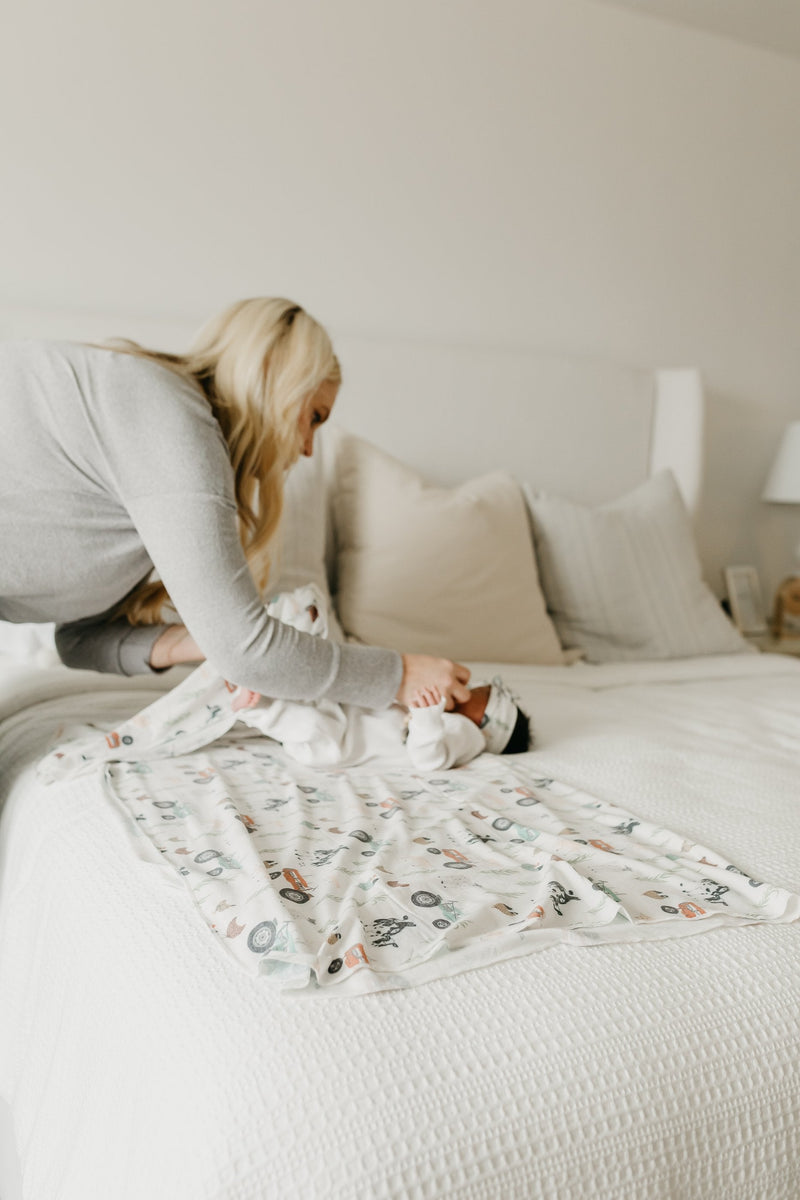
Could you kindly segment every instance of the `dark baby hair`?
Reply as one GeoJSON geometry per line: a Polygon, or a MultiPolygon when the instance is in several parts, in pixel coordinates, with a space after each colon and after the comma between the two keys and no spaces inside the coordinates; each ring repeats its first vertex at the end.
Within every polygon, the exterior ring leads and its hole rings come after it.
{"type": "Polygon", "coordinates": [[[523,753],[530,749],[533,743],[533,739],[530,727],[530,719],[521,709],[517,708],[517,718],[512,733],[506,746],[501,754],[514,754],[523,753]]]}

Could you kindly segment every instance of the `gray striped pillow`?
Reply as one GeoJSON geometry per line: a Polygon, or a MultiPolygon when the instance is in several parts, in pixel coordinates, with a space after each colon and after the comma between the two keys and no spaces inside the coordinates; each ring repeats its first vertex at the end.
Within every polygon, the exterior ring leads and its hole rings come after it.
{"type": "Polygon", "coordinates": [[[617,501],[592,509],[524,487],[532,522],[542,588],[564,649],[578,648],[589,662],[652,660],[752,651],[728,619],[703,579],[687,510],[671,472],[665,470],[617,501]]]}

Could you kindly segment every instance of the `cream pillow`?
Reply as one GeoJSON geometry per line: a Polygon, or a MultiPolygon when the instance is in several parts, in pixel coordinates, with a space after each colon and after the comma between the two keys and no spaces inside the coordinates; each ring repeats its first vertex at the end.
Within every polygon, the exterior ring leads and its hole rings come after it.
{"type": "Polygon", "coordinates": [[[429,486],[412,470],[364,440],[347,435],[339,447],[333,503],[337,543],[338,611],[345,632],[364,642],[408,652],[430,653],[458,660],[561,664],[564,659],[540,590],[524,501],[520,488],[508,474],[498,471],[451,489],[429,486]]]}
{"type": "Polygon", "coordinates": [[[316,584],[328,603],[329,640],[342,641],[343,637],[330,596],[327,560],[332,535],[329,505],[329,481],[335,451],[337,431],[327,426],[316,434],[314,452],[311,458],[301,457],[287,474],[284,491],[284,503],[266,595],[270,598],[281,592],[288,592],[309,583],[316,584]]]}
{"type": "Polygon", "coordinates": [[[594,509],[524,488],[532,519],[542,585],[563,647],[581,649],[589,662],[655,660],[752,650],[737,632],[702,579],[690,519],[671,472],[663,471],[621,499],[594,509]]]}

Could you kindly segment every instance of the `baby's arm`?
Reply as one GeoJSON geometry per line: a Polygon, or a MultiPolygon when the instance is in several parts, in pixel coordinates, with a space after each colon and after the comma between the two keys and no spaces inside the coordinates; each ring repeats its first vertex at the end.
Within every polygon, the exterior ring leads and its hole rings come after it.
{"type": "Polygon", "coordinates": [[[475,757],[485,749],[485,741],[477,726],[467,718],[444,710],[444,701],[436,688],[416,693],[410,712],[407,747],[414,768],[425,771],[435,771],[462,765],[475,757]]]}

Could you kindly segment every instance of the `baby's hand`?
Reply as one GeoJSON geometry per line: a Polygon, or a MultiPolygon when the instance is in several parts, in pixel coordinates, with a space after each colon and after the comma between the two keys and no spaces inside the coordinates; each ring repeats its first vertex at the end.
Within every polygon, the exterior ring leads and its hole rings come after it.
{"type": "Polygon", "coordinates": [[[417,690],[413,695],[410,708],[421,708],[434,706],[440,703],[442,699],[441,693],[438,687],[434,686],[428,686],[417,690]]]}
{"type": "Polygon", "coordinates": [[[238,689],[232,701],[232,711],[240,711],[252,708],[256,706],[261,698],[260,694],[251,690],[242,687],[238,689]]]}

